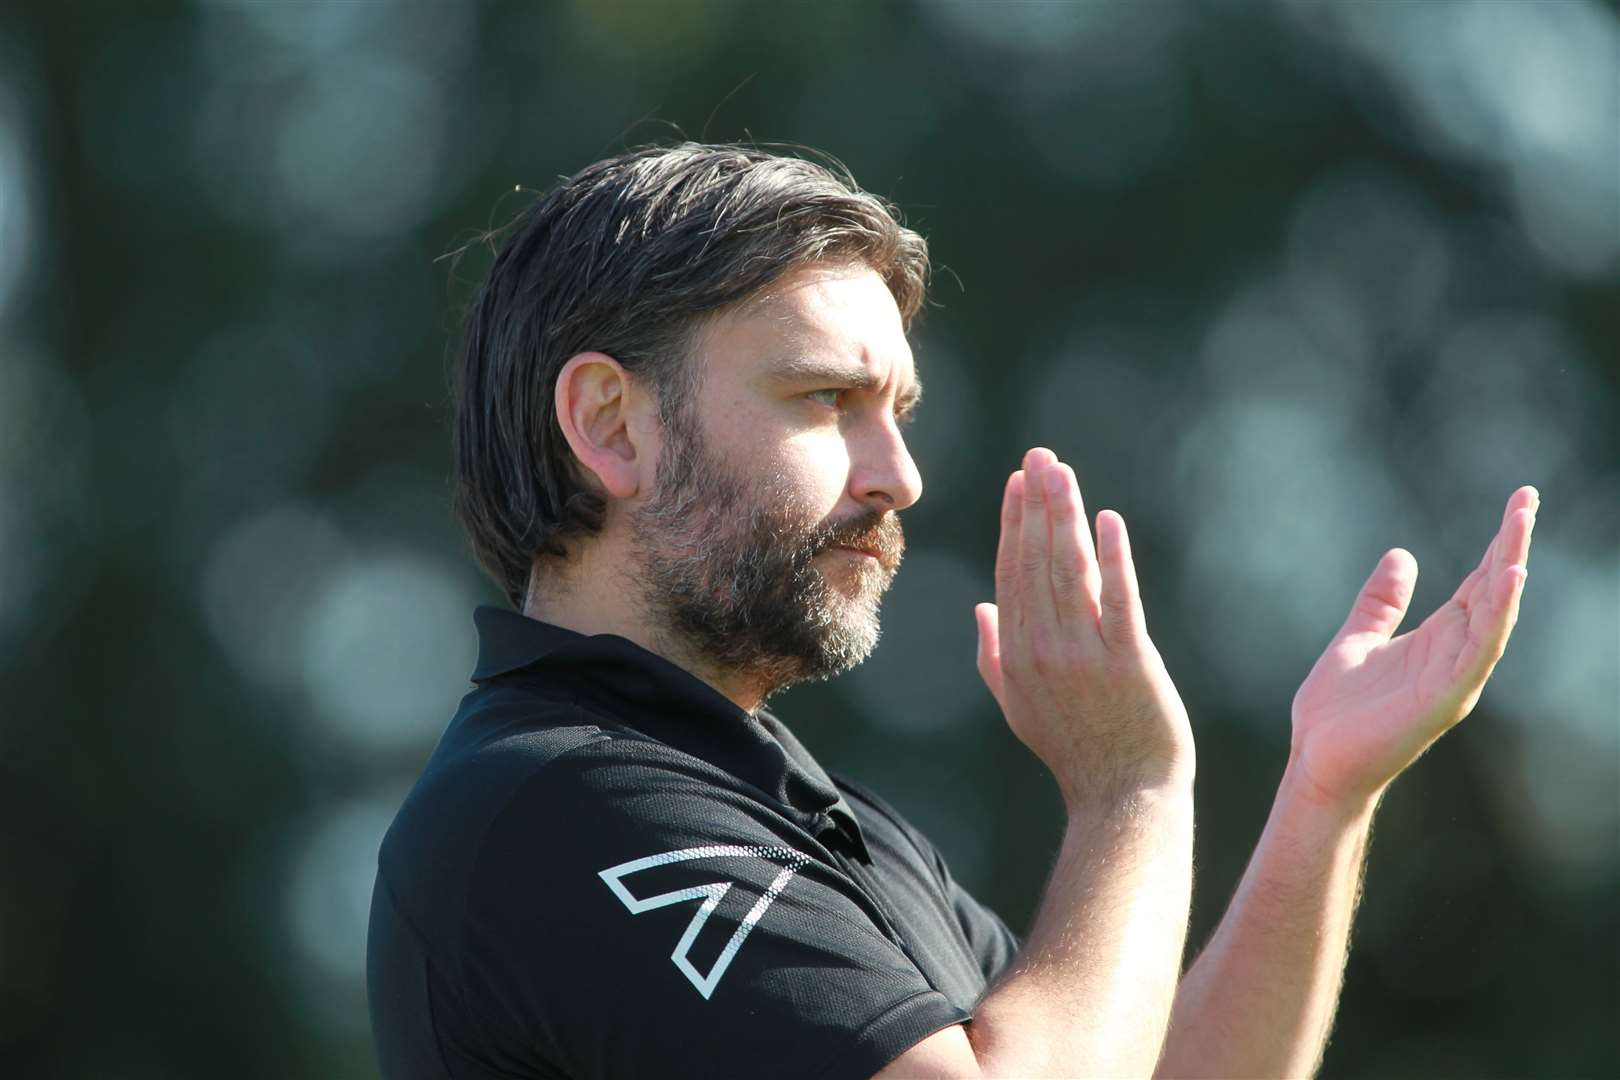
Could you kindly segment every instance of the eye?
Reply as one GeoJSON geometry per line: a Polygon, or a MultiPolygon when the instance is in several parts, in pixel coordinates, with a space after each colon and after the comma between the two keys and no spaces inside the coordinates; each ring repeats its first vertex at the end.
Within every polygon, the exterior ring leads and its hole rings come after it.
{"type": "Polygon", "coordinates": [[[835,388],[831,388],[809,392],[804,396],[832,408],[837,408],[839,404],[839,397],[843,391],[835,388]],[[822,395],[826,396],[824,401],[822,395]]]}

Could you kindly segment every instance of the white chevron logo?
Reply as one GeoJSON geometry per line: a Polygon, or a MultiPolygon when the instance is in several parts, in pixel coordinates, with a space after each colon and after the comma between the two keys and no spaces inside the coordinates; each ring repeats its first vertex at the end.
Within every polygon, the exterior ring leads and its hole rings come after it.
{"type": "Polygon", "coordinates": [[[631,913],[635,914],[702,897],[703,903],[694,915],[671,956],[673,962],[706,1000],[710,998],[718,982],[746,938],[798,869],[811,860],[794,849],[771,846],[716,845],[682,849],[628,861],[598,872],[601,878],[631,913]],[[687,957],[689,949],[733,882],[719,881],[639,899],[631,894],[622,882],[623,878],[644,870],[690,860],[737,856],[763,858],[786,865],[742,920],[707,975],[700,973],[687,957]]]}

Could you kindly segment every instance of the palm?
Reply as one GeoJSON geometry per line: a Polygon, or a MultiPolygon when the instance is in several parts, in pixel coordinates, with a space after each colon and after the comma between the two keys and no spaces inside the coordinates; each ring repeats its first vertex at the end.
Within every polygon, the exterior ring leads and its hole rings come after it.
{"type": "Polygon", "coordinates": [[[1376,793],[1441,735],[1470,712],[1503,651],[1517,617],[1538,496],[1533,488],[1523,487],[1509,499],[1501,527],[1478,567],[1464,580],[1451,599],[1411,632],[1391,638],[1409,606],[1418,568],[1410,555],[1398,548],[1386,554],[1361,591],[1346,622],[1300,687],[1293,702],[1293,753],[1314,785],[1329,798],[1352,798],[1376,793]]]}

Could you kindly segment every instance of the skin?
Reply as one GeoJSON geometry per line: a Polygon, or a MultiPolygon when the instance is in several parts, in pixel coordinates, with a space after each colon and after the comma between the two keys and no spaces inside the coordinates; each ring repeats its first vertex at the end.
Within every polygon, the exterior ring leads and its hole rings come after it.
{"type": "Polygon", "coordinates": [[[1403,548],[1387,551],[1359,592],[1346,619],[1294,697],[1290,757],[1266,827],[1225,916],[1195,964],[1182,978],[1159,1071],[1162,1076],[1301,1076],[1315,1073],[1326,1045],[1336,1005],[1374,812],[1384,792],[1432,743],[1470,713],[1506,646],[1519,614],[1539,494],[1527,485],[1514,491],[1482,560],[1443,605],[1407,634],[1394,635],[1409,609],[1417,576],[1417,561],[1403,548]]]}
{"type": "MultiPolygon", "coordinates": [[[[1176,985],[1167,1031],[1162,1025],[1163,954],[1131,956],[1140,1007],[1127,1024],[1110,1024],[1105,1002],[1086,1008],[1083,993],[1106,977],[1059,947],[1090,903],[1092,934],[1120,915],[1118,881],[1129,877],[1160,893],[1180,889],[1191,827],[1173,793],[1191,788],[1191,746],[1181,740],[1181,706],[1146,638],[1123,519],[1107,510],[1097,516],[1095,548],[1083,538],[1054,542],[1071,528],[1078,491],[1063,482],[1044,508],[1049,530],[1029,528],[1035,475],[1066,471],[1048,451],[1036,449],[1009,482],[998,562],[998,605],[979,605],[980,671],[1015,731],[1053,740],[1043,721],[1061,707],[1063,692],[1042,701],[1059,684],[1109,702],[1118,716],[1134,711],[1152,749],[1135,759],[1169,762],[1167,771],[1126,772],[1157,788],[1128,815],[1147,836],[1141,843],[1113,825],[1134,802],[1128,784],[1111,797],[1085,799],[1074,794],[1099,790],[1097,769],[1082,767],[1065,788],[1071,827],[1021,961],[992,989],[965,1030],[940,1031],[898,1059],[882,1076],[1072,1075],[1299,1076],[1315,1073],[1331,1028],[1374,810],[1389,783],[1474,707],[1516,624],[1539,496],[1531,486],[1515,490],[1485,555],[1447,602],[1408,634],[1394,636],[1411,603],[1418,566],[1402,548],[1387,552],[1355,598],[1350,613],[1294,698],[1291,755],[1265,830],[1225,917],[1198,959],[1176,985]],[[1087,834],[1113,876],[1087,875],[1090,864],[1070,851],[1087,834]],[[1141,1035],[1165,1030],[1162,1049],[1141,1035]]],[[[1186,909],[1154,911],[1135,893],[1124,898],[1128,919],[1154,921],[1168,939],[1180,943],[1186,909]]],[[[1068,759],[1066,741],[1060,738],[1044,759],[1057,770],[1068,759]]],[[[1110,943],[1094,937],[1093,957],[1110,943]]]]}
{"type": "MultiPolygon", "coordinates": [[[[822,537],[873,549],[877,559],[832,545],[814,555],[813,568],[824,578],[831,617],[848,623],[876,619],[876,598],[892,579],[902,548],[897,514],[920,498],[923,483],[901,435],[902,416],[921,390],[893,294],[869,268],[817,265],[789,274],[756,300],[710,324],[697,346],[705,374],[695,416],[708,454],[762,478],[785,529],[797,536],[822,537]]],[[[608,355],[592,352],[571,357],[559,375],[555,393],[560,428],[579,461],[609,499],[607,518],[601,533],[575,548],[566,564],[533,575],[525,614],[581,632],[618,634],[684,667],[749,712],[796,676],[772,664],[721,665],[670,629],[636,583],[649,544],[637,542],[637,525],[658,496],[659,458],[670,448],[651,393],[608,355]]]]}
{"type": "MultiPolygon", "coordinates": [[[[923,1039],[884,1070],[882,1076],[1303,1075],[1315,1071],[1331,1025],[1373,812],[1392,780],[1473,708],[1516,623],[1539,496],[1532,487],[1515,491],[1486,554],[1449,601],[1414,630],[1395,637],[1411,601],[1417,562],[1401,548],[1385,553],[1293,702],[1291,753],[1271,816],[1224,920],[1194,965],[1177,979],[1190,895],[1194,753],[1187,713],[1148,634],[1123,516],[1106,509],[1090,524],[1071,468],[1038,447],[1028,452],[1004,489],[995,603],[978,605],[979,671],[1014,732],[1053,772],[1069,814],[1064,843],[1024,949],[976,1008],[974,1019],[923,1039]]],[[[818,266],[789,275],[764,299],[713,322],[699,347],[707,373],[697,415],[715,458],[767,478],[783,522],[795,538],[833,535],[853,523],[887,522],[920,497],[922,486],[897,419],[917,381],[894,300],[875,273],[863,268],[818,266]],[[848,379],[771,373],[783,353],[844,364],[848,379]]],[[[649,393],[605,353],[581,353],[566,364],[555,388],[560,425],[581,466],[608,498],[606,527],[531,590],[526,614],[584,633],[619,634],[681,665],[749,711],[783,684],[779,670],[718,665],[665,628],[637,586],[636,520],[658,493],[658,461],[668,444],[649,393]]],[[[867,616],[893,571],[892,558],[871,559],[832,547],[813,555],[833,615],[853,625],[867,616]]]]}

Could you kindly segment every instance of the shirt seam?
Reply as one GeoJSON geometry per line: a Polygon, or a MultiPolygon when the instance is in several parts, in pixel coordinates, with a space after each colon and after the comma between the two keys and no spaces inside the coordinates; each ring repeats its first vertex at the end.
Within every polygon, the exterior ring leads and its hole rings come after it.
{"type": "MultiPolygon", "coordinates": [[[[888,1007],[857,1030],[854,1047],[830,1058],[824,1067],[811,1075],[824,1078],[842,1075],[833,1071],[847,1059],[861,1051],[862,1041],[870,1032],[900,1017],[923,999],[938,998],[952,1014],[961,1014],[962,1010],[955,1006],[938,989],[931,987],[914,993],[888,1007]]],[[[900,1050],[901,1055],[918,1042],[947,1027],[965,1022],[969,1017],[958,1015],[934,1028],[900,1050]]],[[[878,1066],[880,1070],[894,1059],[888,1059],[878,1066]]]]}
{"type": "Polygon", "coordinates": [[[978,953],[952,901],[951,886],[942,871],[943,855],[936,849],[931,853],[922,849],[905,823],[898,819],[897,813],[881,799],[863,785],[851,781],[840,774],[835,781],[846,786],[870,804],[900,832],[935,877],[935,882],[950,914],[949,924],[955,937],[965,954],[986,977],[987,987],[990,980],[988,973],[984,973],[978,953]]]}
{"type": "MultiPolygon", "coordinates": [[[[601,744],[622,738],[648,743],[672,754],[695,761],[734,780],[744,792],[765,808],[774,810],[777,802],[755,786],[699,757],[639,732],[614,726],[599,730],[598,737],[571,747],[552,757],[525,777],[490,815],[473,861],[462,906],[464,912],[479,876],[479,868],[488,856],[488,841],[496,822],[509,812],[521,793],[545,775],[547,768],[566,758],[570,759],[591,748],[601,748],[601,744]]],[[[922,1008],[921,999],[936,999],[943,1010],[936,1030],[970,1018],[936,987],[930,983],[881,1011],[876,1017],[857,1028],[855,1046],[830,1058],[825,1066],[811,1075],[831,1076],[842,1061],[848,1060],[851,1056],[884,1044],[874,1041],[871,1033],[885,1024],[903,1022],[908,1011],[922,1008]],[[948,1020],[944,1018],[945,1011],[952,1015],[948,1020]]],[[[463,979],[458,980],[458,989],[465,1013],[486,1040],[491,1035],[488,1020],[469,1006],[463,979]]],[[[462,957],[468,953],[467,924],[464,918],[457,935],[457,951],[462,957]]],[[[853,886],[875,904],[868,890],[859,878],[845,871],[853,886]]],[[[575,702],[574,706],[584,717],[609,719],[575,702]]],[[[902,949],[921,977],[927,979],[908,951],[902,949]]],[[[882,811],[886,819],[893,821],[892,813],[882,811]]],[[[895,822],[895,827],[904,833],[906,828],[895,822]]],[[[919,850],[919,854],[927,861],[926,855],[919,850]]],[[[916,846],[908,834],[908,842],[916,846]]]]}
{"type": "MultiPolygon", "coordinates": [[[[462,895],[460,908],[463,914],[457,929],[456,950],[458,957],[466,958],[468,944],[466,935],[467,927],[466,914],[490,833],[496,821],[509,810],[520,792],[555,763],[580,751],[597,745],[605,739],[592,739],[571,747],[551,757],[511,790],[506,798],[490,816],[479,839],[478,849],[473,858],[462,895]]],[[[466,974],[458,971],[456,990],[462,1005],[463,1012],[478,1029],[485,1039],[489,1041],[489,1029],[481,1011],[472,1009],[466,998],[466,974]]]]}
{"type": "Polygon", "coordinates": [[[698,754],[666,742],[633,726],[633,721],[609,715],[571,696],[570,702],[582,715],[597,721],[602,734],[611,739],[624,739],[659,747],[666,751],[696,762],[729,778],[752,799],[788,820],[825,847],[814,824],[829,818],[828,808],[813,813],[777,797],[768,790],[698,754]]]}
{"type": "MultiPolygon", "coordinates": [[[[407,932],[415,939],[425,965],[431,969],[432,961],[428,940],[415,925],[403,908],[394,889],[383,868],[379,864],[378,875],[378,885],[384,890],[389,906],[407,932]]],[[[437,1011],[434,1005],[434,994],[431,979],[424,979],[428,1009],[428,1020],[439,1062],[448,1077],[454,1080],[459,1073],[451,1065],[443,1045],[440,1026],[437,1021],[437,1011]]]]}

